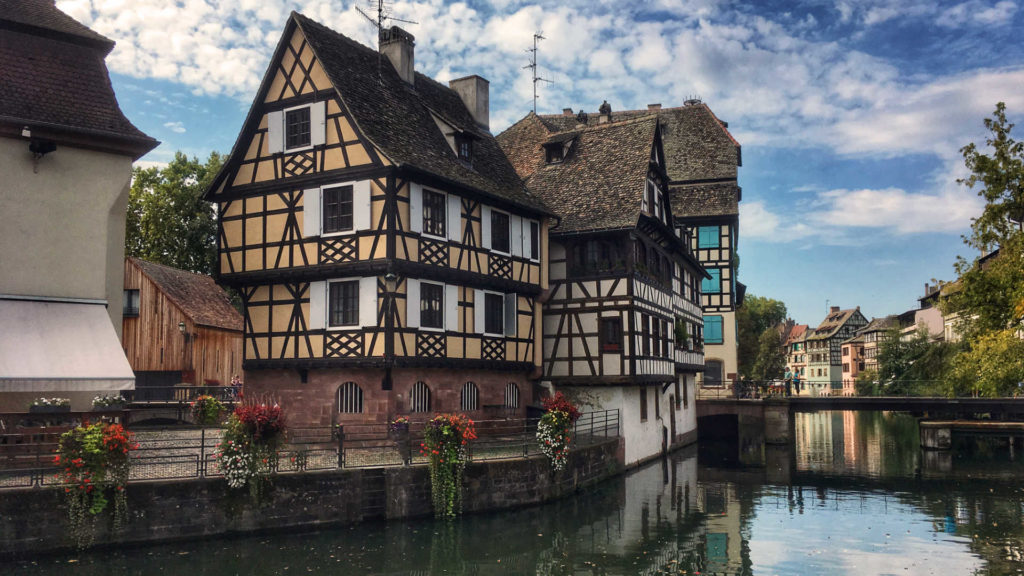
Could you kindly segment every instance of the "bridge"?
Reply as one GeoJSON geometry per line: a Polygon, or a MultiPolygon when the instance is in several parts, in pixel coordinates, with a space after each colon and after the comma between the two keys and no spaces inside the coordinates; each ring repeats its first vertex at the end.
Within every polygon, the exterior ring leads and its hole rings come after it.
{"type": "Polygon", "coordinates": [[[787,444],[793,439],[793,427],[791,415],[796,412],[837,411],[901,411],[962,419],[985,413],[997,420],[1024,420],[1024,398],[1004,397],[963,397],[955,398],[894,396],[890,397],[828,396],[802,396],[786,397],[773,396],[762,399],[702,398],[696,399],[699,435],[712,437],[734,422],[737,427],[763,426],[765,442],[772,444],[787,444]]]}

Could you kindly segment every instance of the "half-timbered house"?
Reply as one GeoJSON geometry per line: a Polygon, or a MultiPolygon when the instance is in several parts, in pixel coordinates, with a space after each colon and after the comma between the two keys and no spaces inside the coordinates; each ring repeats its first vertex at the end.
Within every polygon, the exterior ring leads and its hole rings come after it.
{"type": "Polygon", "coordinates": [[[292,13],[229,159],[206,194],[218,207],[219,280],[240,290],[244,301],[245,332],[244,367],[247,390],[274,394],[289,405],[293,421],[316,424],[381,421],[396,414],[458,410],[477,418],[496,412],[523,414],[534,393],[528,377],[540,366],[540,295],[546,287],[546,241],[549,212],[523,185],[489,131],[488,82],[475,75],[442,84],[414,71],[414,37],[397,27],[381,30],[377,52],[296,13],[292,13]]]}
{"type": "Polygon", "coordinates": [[[544,354],[543,381],[556,389],[567,391],[596,408],[620,410],[627,463],[639,462],[675,445],[695,441],[696,421],[693,401],[695,374],[703,369],[703,356],[693,343],[702,333],[699,283],[706,275],[674,223],[672,200],[668,192],[659,119],[654,114],[619,122],[609,122],[606,114],[590,119],[580,115],[567,130],[531,113],[497,137],[529,189],[558,214],[559,221],[550,231],[550,288],[544,308],[544,354]]]}
{"type": "Polygon", "coordinates": [[[868,321],[860,311],[859,306],[853,309],[842,310],[837,306],[831,306],[829,313],[820,325],[806,338],[807,356],[807,379],[808,389],[811,395],[828,395],[833,393],[840,394],[842,389],[842,364],[841,343],[851,337],[860,329],[867,325],[868,321]]]}

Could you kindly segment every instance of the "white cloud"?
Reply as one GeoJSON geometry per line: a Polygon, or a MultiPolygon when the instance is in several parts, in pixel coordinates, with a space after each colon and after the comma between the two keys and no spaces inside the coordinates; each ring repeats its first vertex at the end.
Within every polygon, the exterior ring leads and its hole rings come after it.
{"type": "Polygon", "coordinates": [[[164,127],[169,129],[173,132],[178,133],[185,133],[186,129],[181,121],[175,121],[171,122],[167,122],[163,124],[164,127]]]}

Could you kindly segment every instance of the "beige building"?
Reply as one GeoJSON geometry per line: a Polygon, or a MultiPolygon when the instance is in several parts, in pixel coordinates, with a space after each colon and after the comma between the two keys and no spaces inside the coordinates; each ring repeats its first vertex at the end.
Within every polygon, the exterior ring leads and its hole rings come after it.
{"type": "Polygon", "coordinates": [[[3,76],[0,109],[0,271],[0,411],[23,411],[35,397],[73,397],[73,408],[85,408],[95,391],[131,388],[135,382],[118,340],[121,323],[125,215],[133,161],[159,144],[132,125],[119,109],[104,62],[115,43],[68,17],[47,0],[0,0],[0,70],[3,76]]]}
{"type": "Polygon", "coordinates": [[[888,337],[887,332],[898,323],[895,315],[891,315],[883,318],[873,318],[868,324],[858,331],[858,334],[863,337],[863,346],[864,370],[871,370],[876,371],[879,369],[877,356],[878,356],[880,344],[888,337]]]}
{"type": "Polygon", "coordinates": [[[786,363],[790,370],[799,376],[802,381],[806,376],[806,367],[807,363],[806,354],[806,338],[808,335],[808,325],[795,325],[789,332],[788,336],[785,341],[785,349],[786,363]]]}
{"type": "Polygon", "coordinates": [[[833,395],[852,396],[856,395],[856,380],[861,371],[865,370],[864,351],[864,334],[859,334],[841,343],[841,350],[842,374],[842,385],[841,390],[834,392],[833,395]]]}

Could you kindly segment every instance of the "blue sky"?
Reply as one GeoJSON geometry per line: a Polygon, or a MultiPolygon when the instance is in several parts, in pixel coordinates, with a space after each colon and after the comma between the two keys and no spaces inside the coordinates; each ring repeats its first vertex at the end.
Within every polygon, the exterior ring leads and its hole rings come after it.
{"type": "MultiPolygon", "coordinates": [[[[534,31],[544,31],[539,60],[542,75],[555,83],[541,87],[538,112],[557,113],[566,107],[594,111],[605,98],[616,109],[640,108],[652,102],[674,107],[693,95],[704,99],[743,145],[740,276],[750,293],[783,300],[798,323],[820,324],[828,304],[860,308],[869,318],[913,309],[926,281],[951,278],[956,254],[971,255],[960,239],[982,207],[975,193],[954,183],[963,170],[959,147],[985,138],[982,122],[1000,101],[1006,101],[1011,120],[1024,118],[1024,10],[1013,0],[922,1],[918,0],[849,0],[733,2],[721,0],[563,0],[552,4],[500,0],[455,3],[427,0],[392,4],[394,16],[416,21],[416,69],[442,81],[476,72],[491,81],[491,130],[497,133],[532,109],[531,83],[525,66],[534,31]]],[[[369,45],[375,32],[347,0],[57,0],[60,9],[118,42],[107,61],[121,106],[136,125],[164,143],[142,162],[165,163],[178,149],[204,158],[211,150],[227,152],[234,141],[290,10],[295,9],[369,45]]]]}

